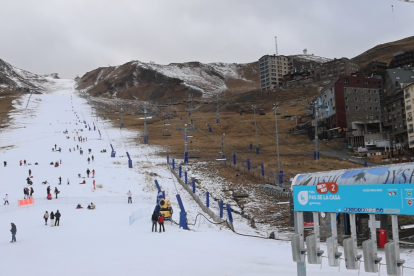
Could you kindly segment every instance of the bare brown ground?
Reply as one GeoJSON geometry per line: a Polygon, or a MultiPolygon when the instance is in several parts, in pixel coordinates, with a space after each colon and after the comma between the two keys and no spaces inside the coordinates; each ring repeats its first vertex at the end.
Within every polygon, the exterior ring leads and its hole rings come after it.
{"type": "Polygon", "coordinates": [[[20,94],[17,92],[6,89],[0,88],[0,128],[2,128],[6,127],[9,121],[9,112],[14,109],[12,105],[13,100],[18,98],[20,94]]]}

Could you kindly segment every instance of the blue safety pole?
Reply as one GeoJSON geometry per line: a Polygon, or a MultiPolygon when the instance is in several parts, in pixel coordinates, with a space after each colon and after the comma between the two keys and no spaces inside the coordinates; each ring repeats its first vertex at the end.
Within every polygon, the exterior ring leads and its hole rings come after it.
{"type": "Polygon", "coordinates": [[[250,169],[250,159],[247,159],[247,167],[249,171],[250,169]]]}
{"type": "Polygon", "coordinates": [[[221,199],[219,202],[220,214],[220,218],[223,218],[223,202],[221,199]]]}
{"type": "Polygon", "coordinates": [[[213,132],[211,126],[209,126],[209,132],[213,132]]]}
{"type": "Polygon", "coordinates": [[[192,179],[192,183],[193,193],[195,193],[196,192],[195,179],[192,179]]]}
{"type": "Polygon", "coordinates": [[[128,159],[128,166],[129,168],[133,168],[132,161],[128,152],[126,152],[128,159]]]}
{"type": "Polygon", "coordinates": [[[206,192],[206,207],[209,207],[209,192],[206,192]]]}
{"type": "Polygon", "coordinates": [[[182,176],[182,166],[179,166],[179,177],[181,180],[182,176]]]}
{"type": "Polygon", "coordinates": [[[173,157],[172,162],[172,167],[174,171],[175,169],[175,160],[173,157]]]}
{"type": "Polygon", "coordinates": [[[367,161],[364,161],[364,166],[367,167],[368,167],[368,165],[367,161]]]}
{"type": "Polygon", "coordinates": [[[279,173],[279,184],[283,184],[283,170],[280,170],[279,173]]]}
{"type": "Polygon", "coordinates": [[[233,157],[233,162],[235,166],[237,162],[236,154],[234,154],[233,157]]]}
{"type": "Polygon", "coordinates": [[[167,164],[169,164],[169,155],[167,155],[167,164]]]}
{"type": "Polygon", "coordinates": [[[256,154],[259,155],[259,147],[256,147],[256,154]]]}
{"type": "Polygon", "coordinates": [[[264,175],[264,165],[262,162],[261,166],[261,170],[263,177],[264,175]]]}
{"type": "Polygon", "coordinates": [[[253,147],[252,143],[250,143],[249,148],[252,149],[253,147]]]}
{"type": "Polygon", "coordinates": [[[229,220],[232,224],[233,222],[233,221],[231,209],[229,204],[226,204],[227,211],[229,220]]]}
{"type": "Polygon", "coordinates": [[[188,184],[187,171],[184,172],[185,180],[185,184],[188,184]]]}

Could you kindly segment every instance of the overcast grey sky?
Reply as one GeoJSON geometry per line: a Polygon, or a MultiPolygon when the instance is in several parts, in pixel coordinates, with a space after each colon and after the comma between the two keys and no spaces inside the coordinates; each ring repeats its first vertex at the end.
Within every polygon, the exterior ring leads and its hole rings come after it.
{"type": "Polygon", "coordinates": [[[264,54],[271,54],[275,53],[274,36],[278,37],[279,54],[300,54],[304,48],[315,55],[332,58],[345,56],[351,58],[376,45],[414,35],[414,24],[412,20],[414,13],[414,4],[390,0],[219,0],[167,0],[163,1],[119,0],[69,0],[65,1],[53,0],[31,0],[23,1],[2,1],[0,21],[0,58],[17,67],[39,74],[57,72],[62,78],[74,78],[77,74],[81,75],[98,67],[123,64],[131,60],[152,61],[162,64],[191,61],[210,62],[228,62],[245,63],[257,60],[264,54]],[[390,6],[394,5],[394,21],[390,6]]]}

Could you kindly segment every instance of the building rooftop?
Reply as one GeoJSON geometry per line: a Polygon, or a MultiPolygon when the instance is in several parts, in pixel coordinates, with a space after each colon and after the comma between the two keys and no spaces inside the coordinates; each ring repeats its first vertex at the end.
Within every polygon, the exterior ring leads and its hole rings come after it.
{"type": "Polygon", "coordinates": [[[406,68],[401,68],[387,69],[387,74],[388,74],[395,89],[397,89],[401,88],[401,83],[407,83],[414,82],[414,68],[412,67],[404,67],[406,68]]]}

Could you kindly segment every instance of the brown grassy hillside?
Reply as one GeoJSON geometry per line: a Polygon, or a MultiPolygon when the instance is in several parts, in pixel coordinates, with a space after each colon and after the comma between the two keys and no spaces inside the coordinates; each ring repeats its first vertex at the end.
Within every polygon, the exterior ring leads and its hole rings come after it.
{"type": "Polygon", "coordinates": [[[414,35],[403,39],[383,44],[380,44],[372,48],[353,58],[353,60],[363,66],[367,65],[370,62],[374,60],[380,61],[389,64],[393,57],[393,54],[400,51],[412,49],[414,48],[414,35]]]}

